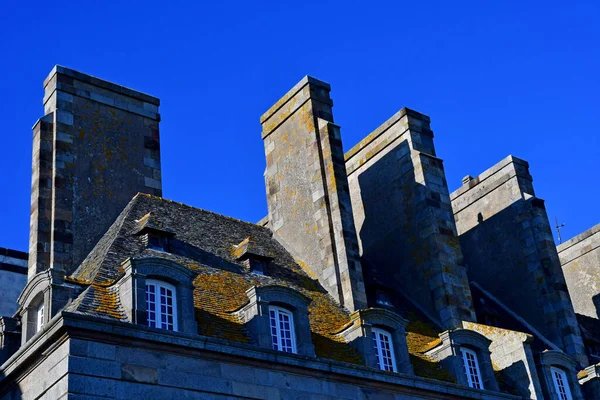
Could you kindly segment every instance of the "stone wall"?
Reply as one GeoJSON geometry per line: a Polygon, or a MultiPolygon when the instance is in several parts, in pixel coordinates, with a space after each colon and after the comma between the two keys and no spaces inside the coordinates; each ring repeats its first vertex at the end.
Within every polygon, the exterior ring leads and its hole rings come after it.
{"type": "Polygon", "coordinates": [[[48,268],[63,270],[68,274],[75,269],[134,195],[139,191],[161,196],[161,180],[158,99],[57,65],[45,81],[44,109],[46,114],[34,125],[29,277],[48,268]]]}
{"type": "Polygon", "coordinates": [[[262,116],[261,120],[267,167],[265,175],[270,226],[275,236],[306,269],[316,277],[336,301],[351,311],[367,307],[361,267],[344,163],[342,144],[339,127],[333,124],[332,101],[329,95],[330,85],[310,77],[305,77],[262,116]]]}
{"type": "Polygon", "coordinates": [[[475,321],[470,291],[454,222],[442,160],[436,157],[429,117],[414,111],[404,108],[363,140],[346,154],[345,158],[355,223],[358,234],[364,273],[366,282],[387,286],[392,290],[398,288],[422,308],[433,319],[440,322],[446,328],[459,328],[462,320],[475,321]]]}
{"type": "Polygon", "coordinates": [[[534,340],[533,336],[524,333],[475,323],[465,322],[463,325],[465,329],[473,330],[483,335],[488,339],[492,341],[489,347],[491,354],[491,359],[494,369],[501,372],[507,383],[517,391],[525,398],[532,399],[543,399],[543,395],[539,379],[536,368],[534,357],[530,344],[534,340]]]}
{"type": "Polygon", "coordinates": [[[463,254],[468,268],[469,279],[478,283],[517,314],[525,319],[555,344],[574,357],[583,365],[587,364],[582,338],[562,272],[543,200],[535,197],[528,162],[510,156],[475,178],[466,178],[463,186],[450,195],[463,254]]]}
{"type": "Polygon", "coordinates": [[[584,315],[595,318],[600,318],[600,224],[561,244],[557,247],[558,253],[575,312],[584,315]]]}
{"type": "Polygon", "coordinates": [[[70,314],[62,319],[56,319],[24,348],[0,368],[6,375],[0,375],[0,400],[29,399],[163,399],[221,399],[230,398],[277,399],[424,399],[517,399],[515,396],[489,391],[478,390],[410,375],[386,373],[373,369],[283,353],[208,338],[186,335],[74,315],[70,314]],[[37,366],[33,360],[41,360],[37,366]]]}
{"type": "Polygon", "coordinates": [[[17,300],[27,281],[27,253],[4,248],[0,248],[0,317],[5,316],[13,317],[18,307],[17,300]]]}

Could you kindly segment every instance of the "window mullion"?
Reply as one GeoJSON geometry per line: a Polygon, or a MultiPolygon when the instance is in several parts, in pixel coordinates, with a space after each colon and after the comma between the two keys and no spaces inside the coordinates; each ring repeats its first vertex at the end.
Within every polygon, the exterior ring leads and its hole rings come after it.
{"type": "Polygon", "coordinates": [[[278,346],[280,351],[284,351],[283,342],[283,336],[281,328],[282,318],[279,310],[275,310],[276,320],[276,330],[277,334],[278,346]]]}
{"type": "Polygon", "coordinates": [[[379,365],[381,370],[385,369],[384,359],[383,354],[383,344],[381,338],[380,332],[376,332],[376,336],[378,355],[378,359],[379,365]]]}

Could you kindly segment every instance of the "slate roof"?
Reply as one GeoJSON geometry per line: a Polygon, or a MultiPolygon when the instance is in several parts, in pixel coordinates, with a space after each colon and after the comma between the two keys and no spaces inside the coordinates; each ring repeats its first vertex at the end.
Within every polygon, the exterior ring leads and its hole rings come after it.
{"type": "MultiPolygon", "coordinates": [[[[253,286],[284,285],[299,291],[312,300],[309,306],[309,316],[313,343],[318,357],[362,365],[362,358],[335,333],[351,321],[349,313],[332,299],[315,278],[311,277],[273,237],[268,228],[145,194],[138,194],[125,208],[103,237],[74,273],[68,279],[87,288],[67,307],[71,311],[112,319],[125,320],[125,314],[118,297],[115,284],[124,274],[121,265],[128,258],[158,257],[174,261],[193,270],[197,275],[193,282],[195,311],[199,334],[245,343],[252,342],[235,312],[249,301],[244,291],[253,286]],[[170,232],[169,252],[149,249],[139,231],[150,225],[154,231],[170,232]],[[242,261],[245,253],[257,254],[270,260],[263,275],[249,273],[242,261]]],[[[403,298],[394,301],[406,306],[396,310],[409,320],[407,342],[416,374],[424,377],[452,381],[452,377],[430,358],[423,354],[437,341],[440,330],[403,298]]]]}

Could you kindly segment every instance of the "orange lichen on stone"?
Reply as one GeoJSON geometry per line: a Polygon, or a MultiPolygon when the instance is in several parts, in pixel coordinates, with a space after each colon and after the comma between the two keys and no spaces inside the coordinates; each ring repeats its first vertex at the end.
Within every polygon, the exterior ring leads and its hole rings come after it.
{"type": "Polygon", "coordinates": [[[99,313],[108,315],[115,318],[122,319],[123,315],[119,312],[117,292],[110,288],[97,285],[93,284],[92,287],[94,290],[94,300],[98,305],[94,311],[99,313]]]}
{"type": "MultiPolygon", "coordinates": [[[[236,312],[249,302],[245,291],[254,286],[261,286],[265,284],[260,277],[221,270],[217,271],[203,269],[194,281],[194,297],[199,334],[205,335],[243,343],[249,343],[250,339],[243,325],[236,312]]],[[[309,306],[309,320],[315,352],[318,357],[362,365],[362,358],[342,339],[337,336],[336,332],[344,325],[350,321],[349,316],[325,293],[321,291],[307,276],[305,280],[300,280],[307,287],[299,287],[283,281],[276,283],[297,290],[312,300],[309,306]]]]}
{"type": "Polygon", "coordinates": [[[407,345],[411,361],[415,374],[422,377],[440,380],[450,382],[455,382],[454,377],[447,371],[442,369],[440,364],[431,357],[424,353],[430,350],[441,344],[441,340],[438,335],[439,331],[432,324],[425,320],[420,316],[412,312],[408,312],[408,323],[406,328],[407,334],[407,345]]]}

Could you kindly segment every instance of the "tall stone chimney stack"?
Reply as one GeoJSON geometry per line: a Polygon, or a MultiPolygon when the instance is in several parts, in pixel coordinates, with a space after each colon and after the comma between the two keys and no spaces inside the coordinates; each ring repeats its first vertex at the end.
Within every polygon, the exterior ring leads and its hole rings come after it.
{"type": "Polygon", "coordinates": [[[159,99],[61,66],[56,66],[44,82],[45,93],[43,102],[45,114],[33,127],[32,187],[28,276],[29,280],[37,273],[50,268],[69,274],[78,266],[132,197],[139,191],[162,196],[159,132],[159,99]]]}
{"type": "Polygon", "coordinates": [[[305,77],[261,117],[262,133],[267,160],[266,183],[270,225],[275,237],[315,275],[332,296],[342,305],[352,311],[366,307],[366,298],[350,199],[339,127],[333,124],[332,101],[329,95],[330,88],[328,84],[310,77],[305,77]]]}

